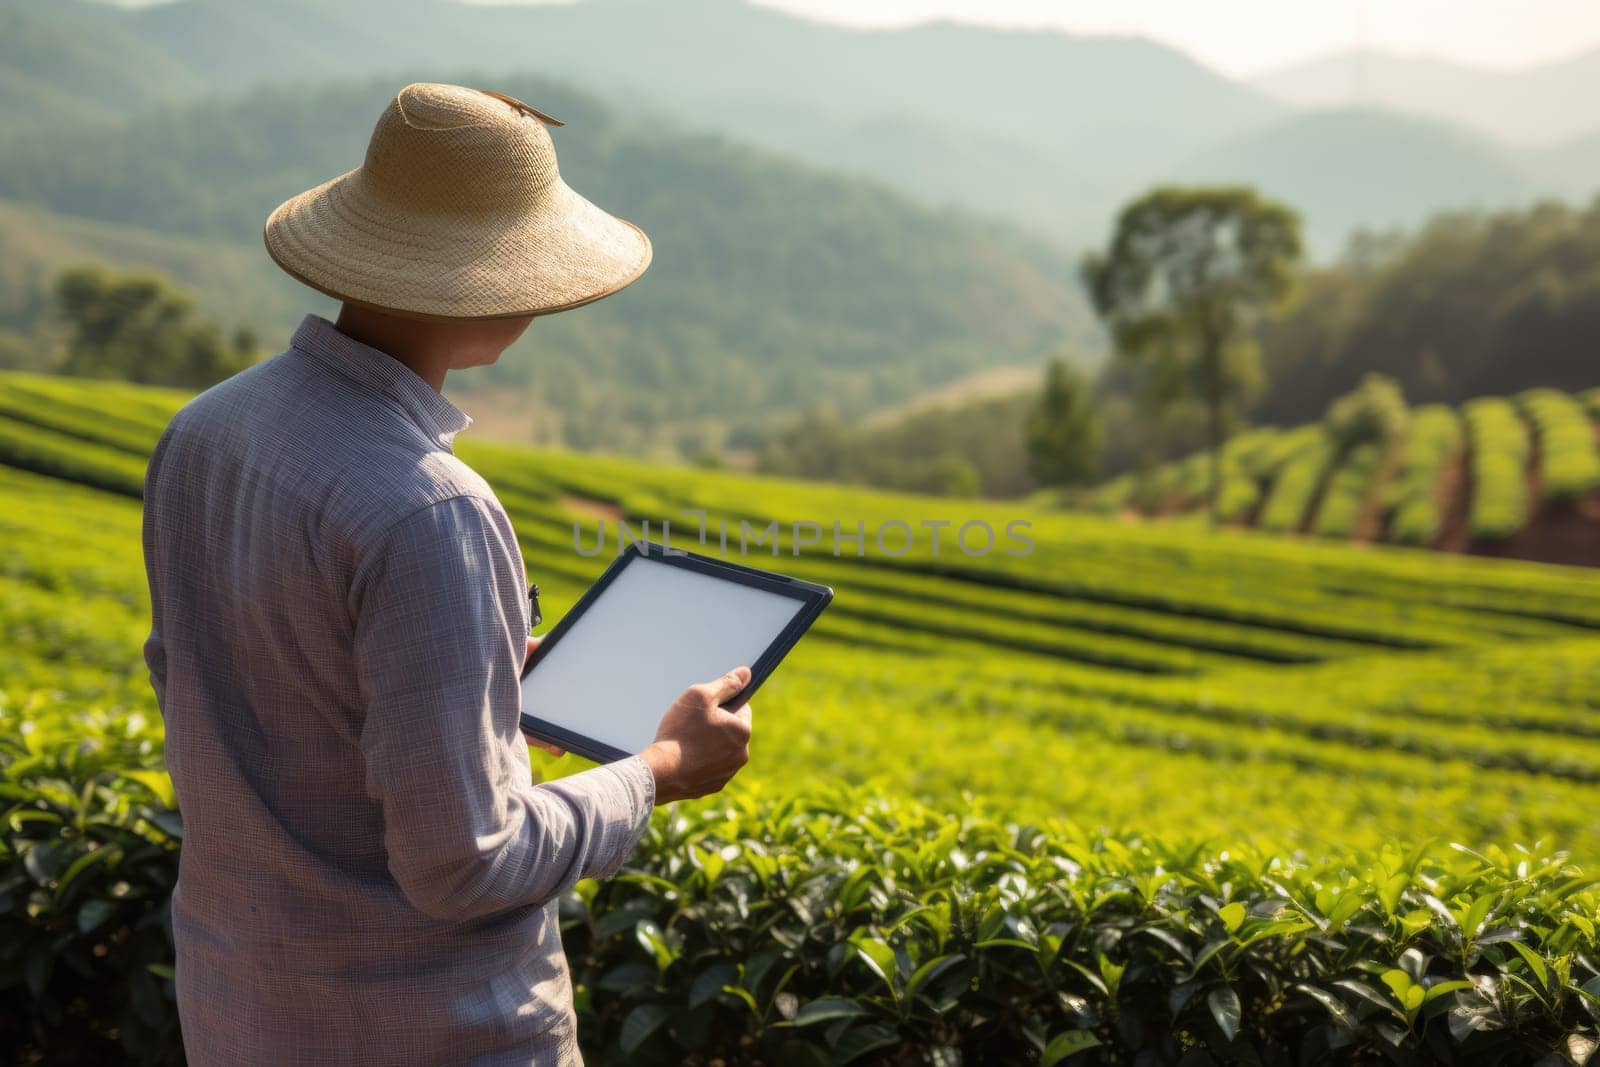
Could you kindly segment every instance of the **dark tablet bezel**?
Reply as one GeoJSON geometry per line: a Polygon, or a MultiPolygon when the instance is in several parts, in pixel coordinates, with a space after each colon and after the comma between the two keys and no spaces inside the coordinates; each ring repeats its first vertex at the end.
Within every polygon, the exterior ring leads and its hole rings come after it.
{"type": "MultiPolygon", "coordinates": [[[[747,702],[833,599],[834,592],[829,587],[650,542],[637,541],[630,544],[560,620],[529,657],[518,680],[524,679],[587,611],[626,567],[640,559],[647,559],[798,600],[802,606],[792,620],[750,667],[751,682],[723,706],[735,708],[747,702]]],[[[520,719],[524,732],[596,762],[604,763],[634,755],[534,716],[524,711],[520,719]]]]}

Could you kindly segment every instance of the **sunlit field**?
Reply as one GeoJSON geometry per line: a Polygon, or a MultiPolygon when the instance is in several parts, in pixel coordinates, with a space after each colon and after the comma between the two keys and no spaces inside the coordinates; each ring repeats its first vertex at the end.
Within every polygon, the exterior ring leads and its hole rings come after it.
{"type": "MultiPolygon", "coordinates": [[[[1314,1035],[1330,1049],[1412,1041],[1423,1012],[1458,1012],[1460,1043],[1555,1039],[1593,1008],[1595,885],[1579,873],[1600,863],[1600,577],[1593,572],[1075,515],[1020,506],[906,496],[462,442],[459,452],[490,480],[510,513],[553,622],[615,554],[619,534],[669,533],[675,546],[727,552],[836,587],[837,601],[759,696],[752,763],[724,796],[662,812],[630,875],[601,887],[585,883],[563,911],[588,1044],[603,1058],[761,1053],[783,1063],[870,1057],[912,1040],[961,1046],[975,1034],[1022,1057],[1089,1050],[1137,1017],[1152,1047],[1228,1049],[1314,1035]]],[[[69,971],[120,962],[131,972],[121,1038],[157,1046],[172,1033],[163,966],[137,954],[167,951],[156,915],[170,883],[179,831],[161,761],[161,724],[138,651],[149,621],[138,539],[143,461],[183,394],[13,375],[0,379],[0,527],[5,545],[0,759],[8,814],[0,886],[7,980],[44,999],[69,971]]],[[[568,774],[581,760],[537,758],[540,774],[568,774]]]]}

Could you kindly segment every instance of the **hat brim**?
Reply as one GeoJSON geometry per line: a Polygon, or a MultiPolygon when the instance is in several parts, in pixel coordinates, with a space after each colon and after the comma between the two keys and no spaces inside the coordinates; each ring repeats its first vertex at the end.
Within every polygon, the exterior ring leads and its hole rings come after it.
{"type": "Polygon", "coordinates": [[[558,179],[540,196],[538,211],[512,211],[465,221],[454,215],[405,212],[392,207],[366,188],[359,168],[289,199],[270,215],[263,230],[267,252],[279,266],[302,283],[342,301],[404,317],[427,320],[487,319],[544,315],[579,307],[617,292],[641,276],[652,259],[651,241],[637,226],[601,210],[558,179]]]}

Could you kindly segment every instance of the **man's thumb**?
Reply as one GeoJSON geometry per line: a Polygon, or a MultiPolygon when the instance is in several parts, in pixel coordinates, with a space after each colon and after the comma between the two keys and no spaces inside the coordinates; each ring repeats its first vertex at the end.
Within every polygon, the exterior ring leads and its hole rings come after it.
{"type": "Polygon", "coordinates": [[[720,705],[741,691],[750,682],[751,672],[748,667],[740,666],[722,676],[710,684],[713,698],[716,703],[720,705]]]}

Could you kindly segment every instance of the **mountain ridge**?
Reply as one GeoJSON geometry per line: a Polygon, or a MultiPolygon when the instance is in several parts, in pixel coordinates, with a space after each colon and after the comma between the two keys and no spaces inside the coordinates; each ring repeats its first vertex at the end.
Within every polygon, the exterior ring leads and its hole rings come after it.
{"type": "MultiPolygon", "coordinates": [[[[435,80],[446,70],[476,69],[488,83],[532,67],[641,118],[654,113],[675,126],[729,136],[822,168],[881,181],[931,207],[953,206],[1004,220],[1072,252],[1104,241],[1115,210],[1156,182],[1200,173],[1208,180],[1272,186],[1299,145],[1247,151],[1297,119],[1316,122],[1274,95],[1272,79],[1232,80],[1184,52],[1148,38],[980,26],[944,20],[898,28],[846,27],[736,0],[596,0],[541,6],[464,5],[450,0],[347,0],[336,5],[287,0],[269,13],[247,0],[185,0],[131,11],[74,0],[50,0],[60,19],[81,24],[88,10],[103,13],[107,33],[129,37],[175,66],[174,79],[238,94],[274,81],[307,83],[412,70],[435,80]]],[[[1320,255],[1342,248],[1350,228],[1416,224],[1426,214],[1551,195],[1586,197],[1589,152],[1579,131],[1569,152],[1502,143],[1462,161],[1460,141],[1500,112],[1586,127],[1570,100],[1600,96],[1600,52],[1552,68],[1514,73],[1556,104],[1537,106],[1497,88],[1502,101],[1450,84],[1437,91],[1458,131],[1413,127],[1414,142],[1376,139],[1366,152],[1398,150],[1434,179],[1431,191],[1410,188],[1403,208],[1325,188],[1303,204],[1320,255]],[[1587,81],[1593,65],[1593,94],[1573,96],[1587,81]]],[[[0,12],[43,12],[43,0],[0,0],[0,12]]],[[[1402,117],[1428,112],[1385,97],[1383,107],[1402,117]]],[[[30,83],[23,91],[37,98],[48,86],[30,83]]],[[[1335,92],[1314,110],[1348,97],[1335,92]]]]}
{"type": "Polygon", "coordinates": [[[1395,110],[1447,119],[1481,130],[1519,147],[1544,147],[1600,131],[1600,122],[1572,103],[1600,95],[1600,47],[1592,47],[1564,59],[1509,68],[1498,68],[1429,56],[1378,49],[1344,49],[1271,70],[1250,80],[1251,84],[1297,107],[1327,107],[1345,103],[1382,103],[1395,110]]]}
{"type": "Polygon", "coordinates": [[[1180,163],[1169,175],[1181,181],[1225,181],[1243,165],[1262,192],[1287,202],[1302,213],[1310,246],[1325,259],[1336,254],[1355,230],[1416,229],[1431,216],[1451,211],[1496,209],[1535,199],[1543,190],[1544,178],[1511,158],[1495,140],[1457,124],[1378,108],[1343,108],[1302,112],[1241,136],[1180,163]]]}
{"type": "MultiPolygon", "coordinates": [[[[900,127],[896,136],[952,173],[899,186],[925,200],[1005,216],[1070,247],[1099,239],[1097,218],[1113,208],[1137,173],[1169,155],[1242,130],[1283,110],[1258,89],[1235,82],[1176,50],[1143,38],[1074,36],[941,23],[901,30],[854,29],[812,21],[735,0],[702,0],[669,6],[645,0],[601,0],[537,7],[475,6],[435,0],[376,5],[369,0],[317,5],[287,0],[269,16],[246,0],[181,0],[138,10],[94,6],[109,32],[130,34],[169,57],[179,76],[199,80],[210,92],[239,93],[270,82],[357,78],[403,70],[531,71],[572,83],[616,106],[662,108],[686,123],[731,135],[818,165],[895,182],[906,169],[873,150],[871,128],[900,127]],[[984,160],[984,144],[996,145],[1002,157],[1039,160],[1027,189],[991,188],[995,168],[984,160]],[[792,134],[787,121],[799,109],[810,113],[792,134]]],[[[38,0],[2,0],[0,11],[39,11],[38,0]]],[[[79,14],[92,7],[83,0],[52,0],[79,14]]]]}
{"type": "MultiPolygon", "coordinates": [[[[960,213],[931,211],[880,184],[823,172],[729,139],[625,119],[596,99],[546,81],[524,78],[496,83],[569,121],[555,134],[564,174],[581,192],[652,233],[655,267],[620,297],[537,323],[527,342],[480,380],[502,390],[527,390],[531,406],[546,414],[545,439],[589,447],[681,450],[692,455],[720,444],[705,434],[756,434],[773,412],[823,401],[847,416],[863,413],[984,367],[1035,360],[1066,342],[1091,343],[1091,324],[1067,257],[1026,235],[960,213]]],[[[394,88],[386,79],[299,90],[281,87],[150,112],[120,125],[0,137],[0,196],[58,213],[253,248],[260,259],[260,223],[279,201],[359,163],[366,138],[394,88]]]]}

